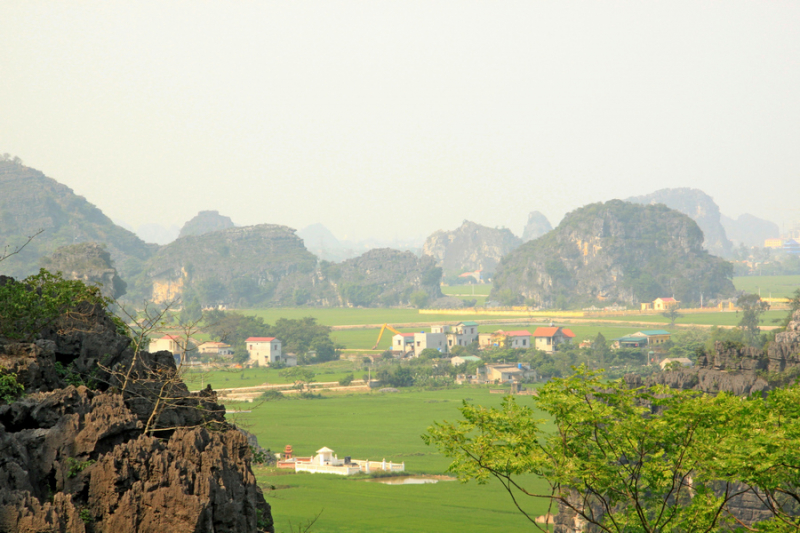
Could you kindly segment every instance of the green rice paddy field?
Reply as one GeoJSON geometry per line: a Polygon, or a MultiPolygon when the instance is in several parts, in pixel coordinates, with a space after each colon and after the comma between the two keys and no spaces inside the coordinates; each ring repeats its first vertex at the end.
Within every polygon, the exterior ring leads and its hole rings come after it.
{"type": "Polygon", "coordinates": [[[791,297],[795,290],[800,289],[800,276],[796,275],[792,276],[751,276],[735,277],[733,281],[737,290],[743,290],[747,292],[756,294],[760,293],[762,297],[791,297]]]}
{"type": "MultiPolygon", "coordinates": [[[[460,416],[458,409],[463,399],[486,406],[499,406],[502,397],[483,388],[459,388],[439,391],[403,390],[397,393],[377,393],[333,396],[315,400],[284,400],[252,404],[228,404],[228,410],[252,410],[248,413],[229,414],[228,418],[256,434],[261,445],[279,451],[287,444],[292,445],[296,455],[309,456],[324,445],[331,448],[341,457],[347,455],[357,459],[404,461],[408,473],[444,475],[450,462],[434,448],[425,445],[420,437],[434,421],[455,420],[460,416]]],[[[454,532],[467,531],[500,532],[527,530],[533,527],[514,507],[505,490],[495,481],[485,485],[447,481],[424,485],[389,485],[358,479],[322,474],[297,474],[266,468],[256,468],[256,475],[272,508],[277,533],[285,533],[323,511],[313,529],[315,533],[372,532],[454,532]]],[[[537,516],[547,512],[546,502],[527,499],[525,509],[537,516]]],[[[530,489],[544,489],[540,480],[528,475],[524,480],[530,489]]],[[[528,396],[520,399],[523,404],[532,402],[528,396]]]]}

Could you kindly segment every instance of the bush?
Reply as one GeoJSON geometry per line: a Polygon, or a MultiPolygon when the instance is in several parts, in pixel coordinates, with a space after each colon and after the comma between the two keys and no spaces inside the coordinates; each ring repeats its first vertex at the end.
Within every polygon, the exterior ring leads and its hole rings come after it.
{"type": "Polygon", "coordinates": [[[349,374],[341,380],[339,381],[339,385],[342,386],[346,386],[350,385],[354,378],[354,377],[353,373],[349,374]]]}
{"type": "Polygon", "coordinates": [[[0,369],[0,400],[6,403],[12,403],[19,398],[24,390],[24,386],[17,381],[17,374],[6,372],[0,369]]]}

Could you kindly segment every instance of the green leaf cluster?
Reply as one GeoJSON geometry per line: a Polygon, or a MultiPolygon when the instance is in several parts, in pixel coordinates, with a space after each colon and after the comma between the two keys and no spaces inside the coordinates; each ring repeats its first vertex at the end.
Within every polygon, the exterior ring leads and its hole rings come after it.
{"type": "Polygon", "coordinates": [[[42,268],[38,274],[30,276],[19,282],[9,281],[0,286],[0,337],[26,341],[34,340],[45,327],[53,326],[59,319],[76,316],[80,304],[98,305],[104,308],[110,304],[109,300],[104,298],[97,287],[89,286],[78,280],[65,280],[59,273],[53,274],[42,268]]]}
{"type": "Polygon", "coordinates": [[[422,438],[454,460],[449,469],[463,481],[474,480],[484,484],[493,477],[503,484],[521,512],[525,513],[524,497],[544,498],[576,514],[578,518],[608,532],[720,532],[735,522],[730,508],[733,498],[748,492],[761,498],[772,512],[772,519],[757,526],[764,531],[796,531],[800,524],[796,506],[800,500],[800,386],[772,391],[769,396],[737,397],[724,393],[712,397],[692,391],[678,391],[656,386],[629,390],[622,381],[605,382],[600,375],[579,367],[571,377],[553,380],[540,389],[534,405],[544,416],[508,397],[500,409],[489,409],[464,403],[461,409],[463,421],[435,423],[422,438]],[[534,474],[547,481],[549,491],[530,492],[522,482],[524,474],[534,474]]]}

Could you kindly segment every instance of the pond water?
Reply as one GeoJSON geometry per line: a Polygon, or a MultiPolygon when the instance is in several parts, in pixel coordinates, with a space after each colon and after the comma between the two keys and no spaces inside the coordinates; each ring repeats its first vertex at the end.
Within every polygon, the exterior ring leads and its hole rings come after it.
{"type": "Polygon", "coordinates": [[[369,479],[364,481],[393,485],[433,484],[442,481],[451,481],[454,479],[446,476],[410,476],[408,477],[397,477],[375,478],[369,479]]]}

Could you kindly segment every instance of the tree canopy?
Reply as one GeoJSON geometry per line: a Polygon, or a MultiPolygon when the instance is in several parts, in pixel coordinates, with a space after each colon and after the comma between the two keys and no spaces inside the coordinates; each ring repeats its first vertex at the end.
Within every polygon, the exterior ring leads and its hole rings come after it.
{"type": "Polygon", "coordinates": [[[768,396],[736,397],[726,393],[711,396],[692,391],[678,391],[659,386],[630,389],[620,380],[606,383],[600,375],[580,367],[572,377],[549,381],[532,401],[540,413],[508,397],[500,409],[489,409],[464,403],[461,412],[464,418],[456,423],[435,423],[422,438],[455,460],[449,468],[463,481],[474,480],[482,484],[495,477],[506,488],[518,509],[533,522],[524,498],[542,498],[605,532],[712,532],[741,524],[731,505],[735,498],[747,493],[761,500],[770,517],[754,526],[758,531],[797,531],[800,527],[797,506],[800,501],[800,387],[774,390],[768,396]],[[523,474],[535,474],[545,480],[550,490],[534,493],[521,483],[523,474]],[[549,431],[547,417],[556,427],[549,431]]]}

